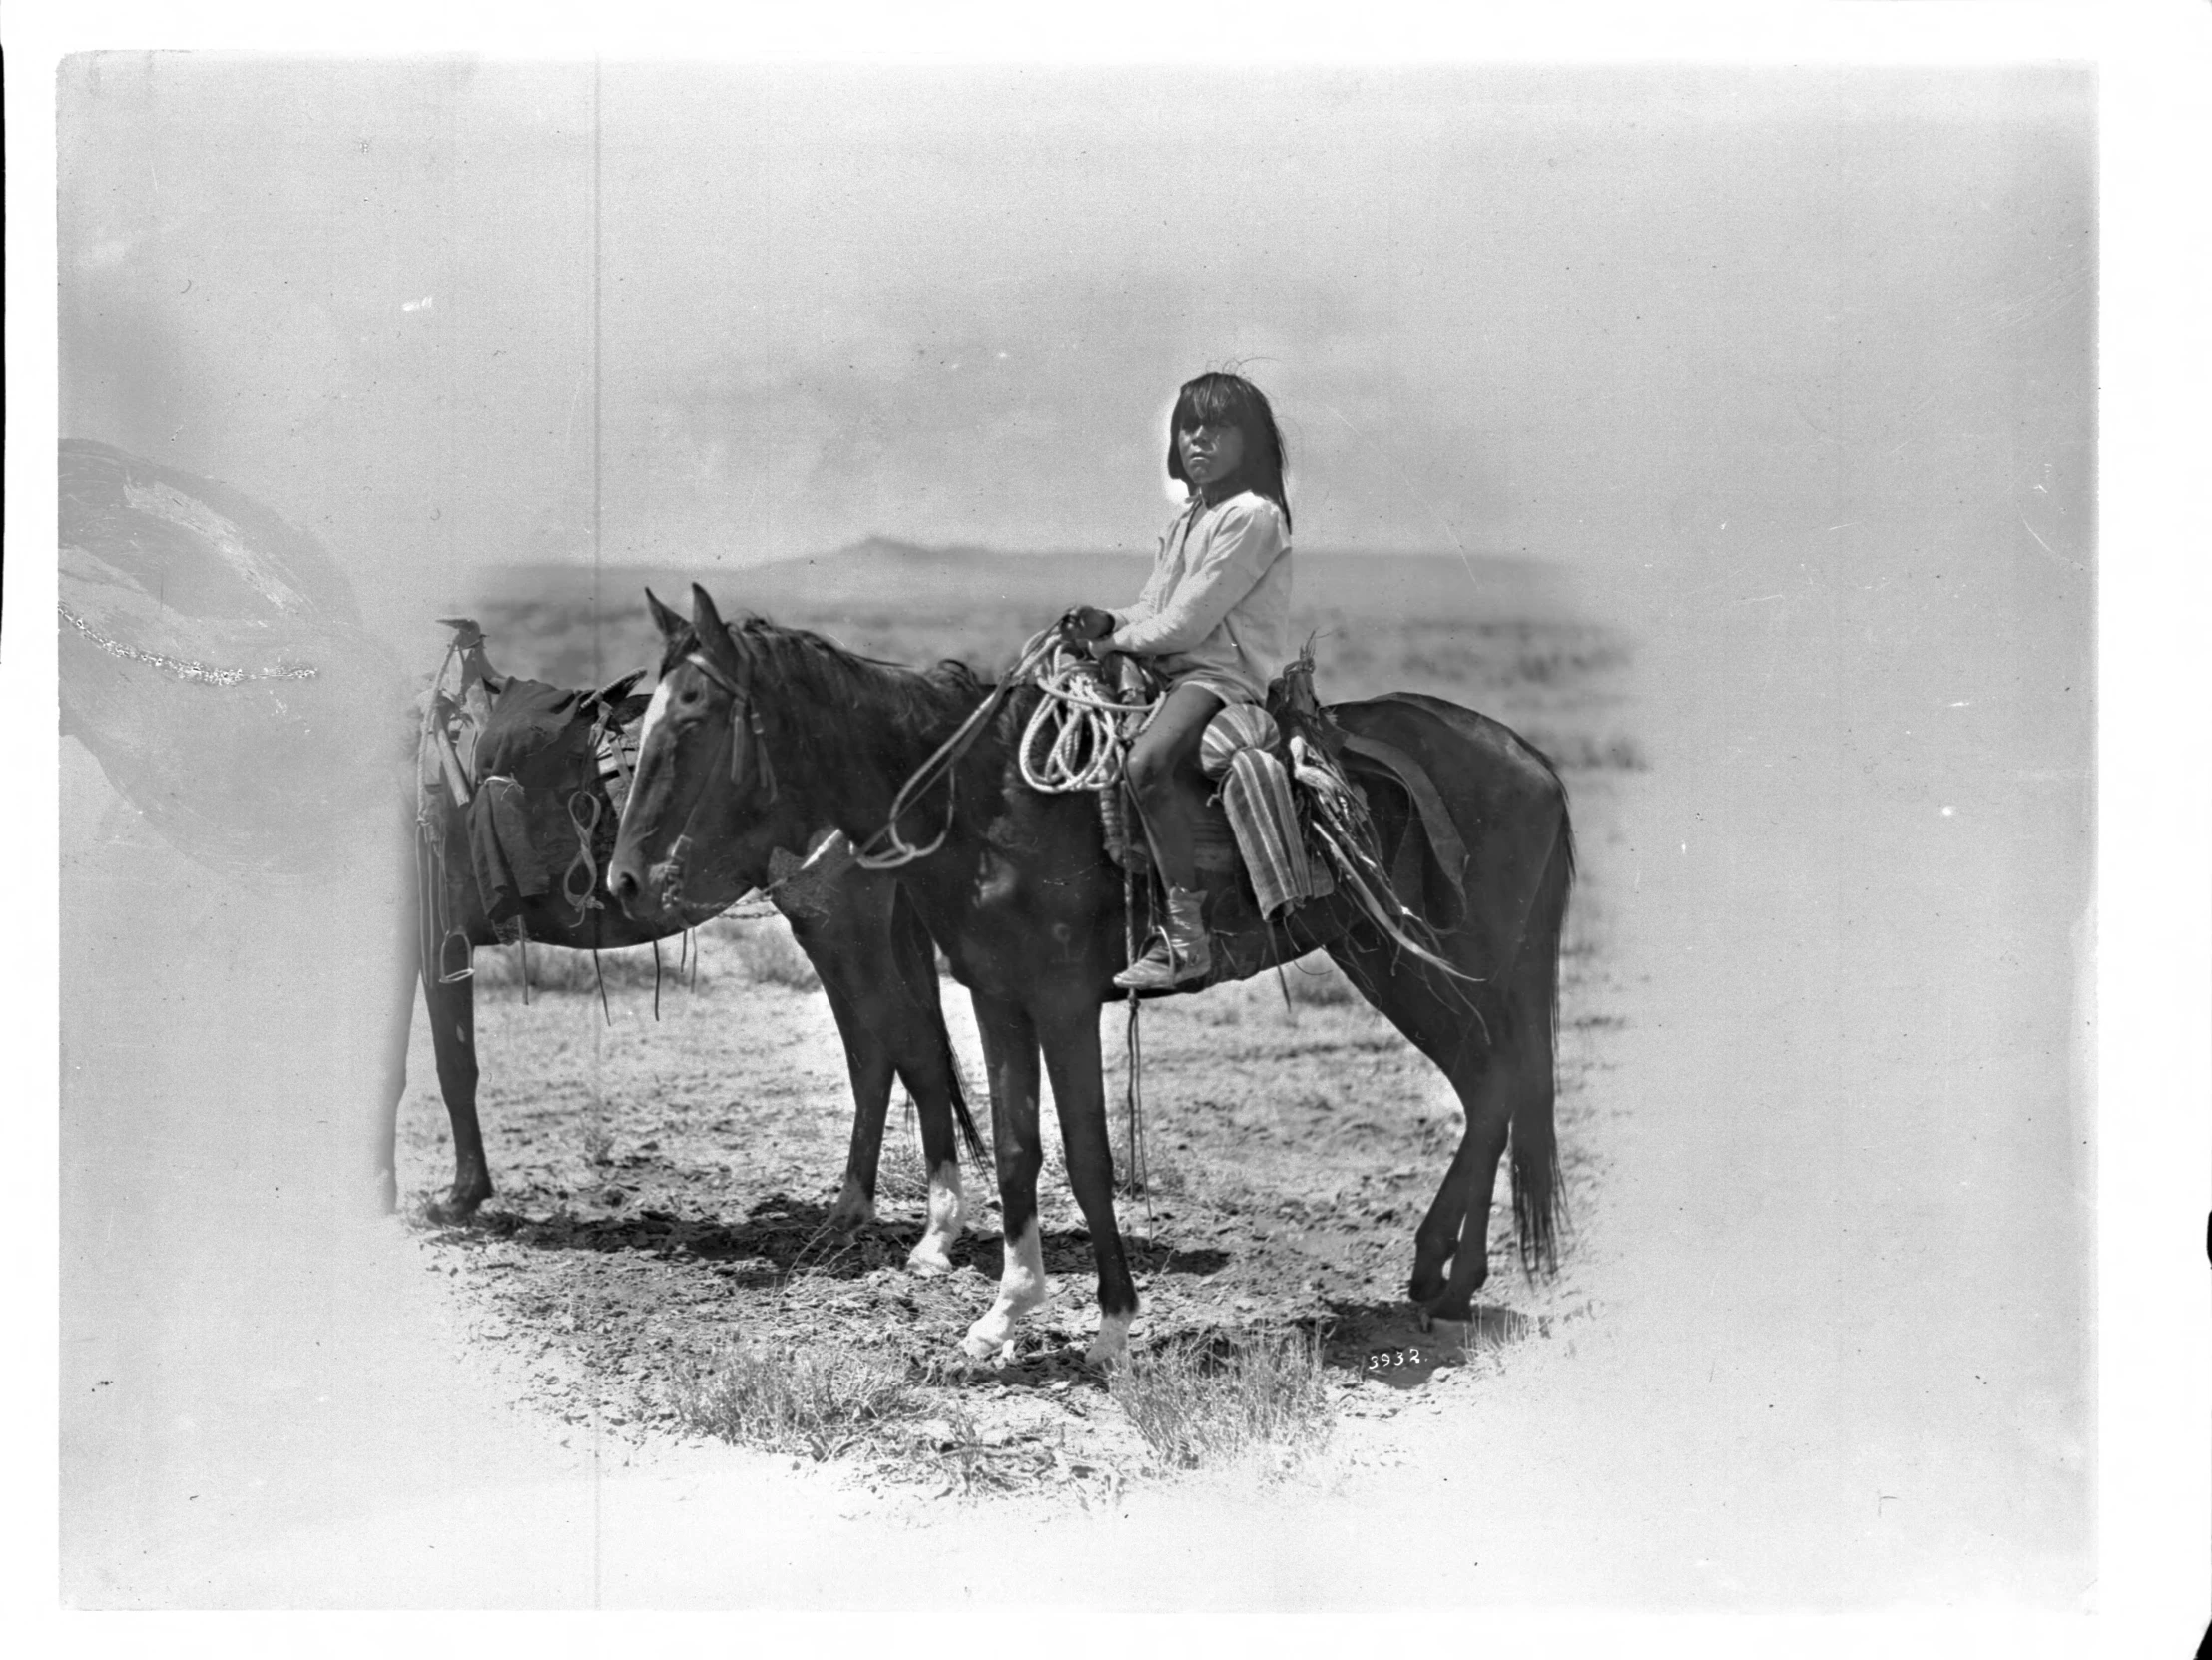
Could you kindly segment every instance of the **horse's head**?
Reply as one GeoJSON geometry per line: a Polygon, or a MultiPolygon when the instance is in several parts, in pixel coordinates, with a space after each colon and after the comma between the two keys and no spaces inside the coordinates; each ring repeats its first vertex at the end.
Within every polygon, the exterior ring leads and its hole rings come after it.
{"type": "Polygon", "coordinates": [[[608,887],[632,917],[647,922],[724,908],[764,881],[770,857],[779,846],[797,850],[808,831],[779,789],[753,692],[751,665],[702,587],[694,586],[694,617],[688,621],[647,592],[648,603],[665,642],[661,676],[646,712],[635,778],[623,813],[608,887]]]}

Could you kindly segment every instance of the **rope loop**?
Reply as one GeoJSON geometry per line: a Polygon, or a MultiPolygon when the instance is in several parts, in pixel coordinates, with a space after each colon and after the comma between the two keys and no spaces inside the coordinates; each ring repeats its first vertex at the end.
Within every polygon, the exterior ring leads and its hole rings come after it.
{"type": "Polygon", "coordinates": [[[1107,790],[1121,782],[1132,726],[1151,706],[1113,698],[1094,660],[1056,643],[1035,680],[1043,694],[1025,729],[1018,754],[1023,781],[1029,788],[1049,794],[1107,790]]]}

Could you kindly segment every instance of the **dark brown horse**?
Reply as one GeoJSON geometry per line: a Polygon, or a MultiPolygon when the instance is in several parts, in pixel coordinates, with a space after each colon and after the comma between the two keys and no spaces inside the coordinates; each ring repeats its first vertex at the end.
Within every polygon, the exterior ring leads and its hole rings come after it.
{"type": "MultiPolygon", "coordinates": [[[[1365,778],[1382,856],[1457,974],[1430,966],[1399,948],[1346,895],[1315,899],[1223,938],[1223,978],[1326,948],[1371,1002],[1448,1075],[1465,1110],[1466,1133],[1416,1234],[1410,1294],[1427,1316],[1463,1321],[1487,1271],[1487,1224],[1496,1165],[1509,1144],[1519,1248],[1525,1266],[1552,1262],[1560,1199],[1553,1113],[1558,956],[1574,858],[1563,788],[1547,761],[1502,725],[1437,699],[1400,695],[1335,707],[1334,719],[1377,752],[1411,759],[1428,783],[1415,790],[1387,771],[1365,778]]],[[[1018,1321],[1048,1298],[1037,1219],[1039,1054],[1051,1079],[1072,1186],[1094,1243],[1102,1317],[1091,1360],[1119,1354],[1138,1303],[1116,1222],[1098,1020],[1126,954],[1123,882],[1104,851],[1098,807],[1084,795],[1041,795],[1020,780],[1016,745],[1039,692],[1010,687],[937,789],[912,802],[894,833],[920,852],[897,876],[974,999],[988,1062],[1006,1251],[999,1297],[962,1343],[978,1359],[1010,1341],[1018,1321]]],[[[699,849],[758,834],[766,816],[802,804],[799,821],[832,824],[859,844],[881,831],[903,785],[995,694],[957,663],[920,673],[863,660],[818,636],[753,620],[729,629],[698,587],[690,623],[653,602],[666,645],[660,686],[618,838],[610,888],[644,917],[693,892],[688,862],[699,849]]]]}
{"type": "MultiPolygon", "coordinates": [[[[379,1010],[383,1030],[367,1041],[382,1066],[347,1070],[329,1080],[348,1141],[357,1133],[368,1201],[388,1213],[396,1202],[394,1139],[418,978],[422,984],[455,1145],[455,1179],[429,1209],[442,1220],[466,1219],[492,1190],[477,1116],[472,981],[440,974],[466,969],[472,950],[497,938],[474,878],[462,816],[441,814],[434,856],[409,858],[419,798],[407,785],[421,718],[396,657],[367,631],[342,566],[314,539],[237,489],[93,442],[67,440],[58,450],[61,729],[87,746],[116,790],[184,856],[265,898],[270,882],[284,884],[270,916],[310,914],[335,900],[361,904],[370,921],[338,950],[361,971],[361,1007],[379,1010]]],[[[902,1077],[916,1103],[931,1176],[928,1223],[911,1261],[943,1267],[961,1225],[955,1125],[977,1142],[953,1067],[927,934],[890,879],[856,871],[776,890],[796,936],[821,971],[846,1050],[856,1109],[844,1185],[830,1220],[848,1226],[868,1221],[892,1077],[902,1077]]],[[[625,917],[597,878],[579,884],[600,909],[563,902],[556,891],[525,906],[521,922],[533,943],[580,948],[639,944],[704,918],[768,878],[774,845],[803,843],[818,828],[795,824],[787,802],[754,841],[723,848],[724,903],[648,928],[625,917]]],[[[517,769],[521,816],[574,844],[571,804],[598,802],[591,862],[605,872],[617,814],[585,743],[556,743],[517,769]]],[[[634,714],[630,678],[572,701],[572,736],[581,740],[597,714],[634,714]]],[[[334,1014],[313,1040],[334,1044],[350,1023],[334,1014]]],[[[242,1028],[260,1003],[240,997],[242,1028]]],[[[503,683],[479,657],[476,674],[503,683]]]]}
{"type": "MultiPolygon", "coordinates": [[[[928,1222],[908,1261],[917,1268],[946,1268],[963,1219],[955,1126],[979,1161],[983,1152],[959,1085],[940,1003],[933,948],[911,904],[888,876],[852,869],[830,879],[781,885],[773,896],[821,976],[845,1048],[856,1110],[843,1185],[829,1221],[846,1229],[872,1221],[875,1180],[893,1076],[903,1080],[915,1104],[929,1173],[928,1222]]],[[[777,849],[805,846],[821,828],[799,822],[796,798],[779,804],[750,836],[719,848],[710,873],[719,901],[673,908],[650,921],[632,919],[614,902],[605,885],[620,802],[586,735],[605,720],[624,725],[649,702],[630,692],[635,673],[564,705],[572,727],[515,770],[520,818],[567,857],[584,850],[578,829],[589,826],[590,861],[568,863],[567,878],[523,902],[517,918],[530,945],[597,951],[647,944],[701,923],[769,880],[777,849]]],[[[472,865],[467,817],[450,811],[431,816],[438,839],[416,862],[417,937],[411,956],[428,1010],[438,1077],[452,1129],[456,1167],[451,1187],[427,1208],[438,1222],[465,1222],[493,1191],[477,1113],[472,980],[465,975],[474,949],[501,941],[472,865]]],[[[396,1028],[389,1113],[402,1093],[412,987],[396,1028]]],[[[498,693],[504,684],[471,644],[476,674],[498,693]]]]}

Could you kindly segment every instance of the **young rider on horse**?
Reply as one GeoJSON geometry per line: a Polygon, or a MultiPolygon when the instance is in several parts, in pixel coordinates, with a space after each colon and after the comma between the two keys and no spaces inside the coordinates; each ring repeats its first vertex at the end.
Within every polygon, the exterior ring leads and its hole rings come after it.
{"type": "Polygon", "coordinates": [[[1284,449],[1269,402],[1255,386],[1234,374],[1209,372],[1184,384],[1170,418],[1166,469],[1189,489],[1188,504],[1162,537],[1152,574],[1134,606],[1114,611],[1080,605],[1062,618],[1062,633],[1103,655],[1111,650],[1153,660],[1169,688],[1129,752],[1125,768],[1167,892],[1166,923],[1145,954],[1115,979],[1125,989],[1161,989],[1202,977],[1210,970],[1210,952],[1201,914],[1192,830],[1174,779],[1192,765],[1208,723],[1227,704],[1264,702],[1268,687],[1290,658],[1291,515],[1284,495],[1284,449]]]}

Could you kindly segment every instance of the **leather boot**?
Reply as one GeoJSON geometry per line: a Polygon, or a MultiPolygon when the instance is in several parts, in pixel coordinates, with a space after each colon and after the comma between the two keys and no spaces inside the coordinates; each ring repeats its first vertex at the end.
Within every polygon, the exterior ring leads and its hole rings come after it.
{"type": "Polygon", "coordinates": [[[1201,894],[1172,886],[1167,891],[1166,916],[1144,955],[1114,978],[1114,984],[1127,990],[1162,990],[1207,976],[1211,968],[1209,940],[1202,919],[1201,894]]]}

